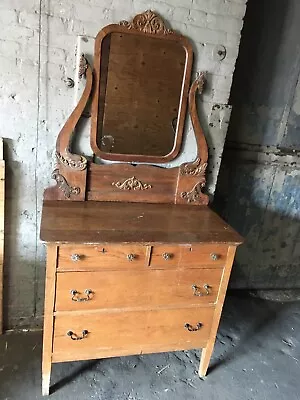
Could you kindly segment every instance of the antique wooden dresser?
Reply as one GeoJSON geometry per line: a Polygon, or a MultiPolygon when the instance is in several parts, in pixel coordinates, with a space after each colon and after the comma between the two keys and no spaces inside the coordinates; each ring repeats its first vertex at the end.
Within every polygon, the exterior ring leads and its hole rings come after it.
{"type": "Polygon", "coordinates": [[[41,228],[41,238],[47,245],[47,267],[46,274],[42,384],[43,395],[49,394],[51,365],[56,362],[202,348],[199,376],[206,374],[214,344],[236,248],[242,241],[241,237],[208,207],[208,196],[203,193],[208,155],[206,141],[197,115],[196,92],[202,93],[205,75],[201,73],[190,87],[193,51],[189,40],[167,28],[161,18],[151,11],[135,16],[131,22],[124,21],[103,28],[96,38],[93,71],[83,55],[78,74],[87,81],[79,103],[58,135],[56,148],[57,166],[52,174],[58,185],[45,190],[41,228]],[[187,102],[197,143],[197,158],[176,167],[166,168],[156,165],[175,159],[181,148],[187,102]],[[94,155],[90,159],[72,152],[73,130],[91,99],[91,145],[94,155]]]}

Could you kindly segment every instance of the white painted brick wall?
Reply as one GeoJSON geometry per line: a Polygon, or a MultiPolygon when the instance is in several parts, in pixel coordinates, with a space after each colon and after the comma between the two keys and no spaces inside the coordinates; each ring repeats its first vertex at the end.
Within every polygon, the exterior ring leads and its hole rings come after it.
{"type": "Polygon", "coordinates": [[[17,12],[14,10],[13,9],[1,8],[0,17],[0,23],[3,24],[8,25],[17,23],[17,12]]]}
{"type": "MultiPolygon", "coordinates": [[[[246,4],[246,0],[167,0],[163,1],[125,0],[55,0],[41,3],[42,14],[40,19],[40,0],[0,0],[0,135],[5,138],[8,172],[5,283],[5,304],[8,309],[8,327],[40,324],[42,312],[45,251],[39,240],[39,224],[43,189],[49,184],[52,165],[52,156],[58,131],[73,108],[74,91],[66,88],[64,81],[68,76],[74,77],[75,63],[75,49],[78,34],[94,37],[104,25],[119,22],[147,9],[153,9],[166,19],[172,28],[191,38],[195,51],[194,71],[203,70],[207,71],[208,82],[203,105],[204,115],[203,122],[213,161],[209,176],[210,187],[212,192],[215,184],[230,113],[230,108],[223,106],[221,112],[212,109],[214,103],[227,104],[237,55],[246,4]],[[227,56],[223,61],[216,60],[213,55],[217,45],[226,46],[227,56]]],[[[191,140],[178,161],[194,157],[193,137],[188,123],[186,141],[191,140]]]]}

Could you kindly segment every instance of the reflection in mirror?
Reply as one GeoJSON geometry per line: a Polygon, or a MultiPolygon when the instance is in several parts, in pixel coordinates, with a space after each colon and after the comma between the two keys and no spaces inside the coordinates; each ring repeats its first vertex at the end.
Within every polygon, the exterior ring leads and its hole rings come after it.
{"type": "Polygon", "coordinates": [[[111,153],[133,155],[165,156],[171,153],[176,141],[178,114],[180,110],[181,94],[184,81],[186,54],[184,47],[175,41],[152,38],[148,36],[130,33],[110,33],[103,39],[101,47],[101,56],[98,119],[99,121],[97,139],[98,148],[105,153],[111,153]]]}

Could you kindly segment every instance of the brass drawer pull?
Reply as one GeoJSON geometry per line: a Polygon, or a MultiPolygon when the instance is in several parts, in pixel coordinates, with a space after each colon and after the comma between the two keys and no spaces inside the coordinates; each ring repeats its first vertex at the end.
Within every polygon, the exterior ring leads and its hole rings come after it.
{"type": "Polygon", "coordinates": [[[72,254],[71,256],[71,260],[74,262],[76,262],[80,260],[80,255],[78,254],[72,254]]]}
{"type": "Polygon", "coordinates": [[[173,255],[170,253],[163,253],[162,256],[164,260],[168,260],[172,258],[173,255]]]}
{"type": "Polygon", "coordinates": [[[133,261],[136,257],[136,255],[131,253],[129,254],[127,254],[127,258],[129,261],[133,261]]]}
{"type": "Polygon", "coordinates": [[[200,288],[196,285],[192,285],[193,293],[194,296],[208,296],[210,294],[210,290],[211,288],[208,284],[204,284],[203,286],[203,290],[204,288],[205,292],[200,292],[201,288],[200,288]]]}
{"type": "Polygon", "coordinates": [[[219,255],[215,253],[211,253],[210,256],[213,261],[217,261],[220,257],[219,255]]]}
{"type": "Polygon", "coordinates": [[[71,290],[70,292],[72,296],[72,301],[79,302],[83,302],[91,300],[91,294],[93,294],[93,291],[90,289],[85,289],[84,294],[85,292],[86,297],[82,297],[82,298],[76,296],[81,292],[76,291],[78,290],[71,290]]]}
{"type": "Polygon", "coordinates": [[[82,336],[76,336],[78,335],[72,332],[73,331],[68,331],[67,333],[67,337],[68,336],[73,340],[81,340],[87,337],[88,333],[87,329],[82,331],[82,336]]]}
{"type": "Polygon", "coordinates": [[[193,327],[191,324],[187,323],[184,325],[185,330],[186,328],[187,330],[192,332],[193,331],[197,331],[202,327],[202,323],[198,322],[200,323],[197,323],[196,327],[193,327]]]}

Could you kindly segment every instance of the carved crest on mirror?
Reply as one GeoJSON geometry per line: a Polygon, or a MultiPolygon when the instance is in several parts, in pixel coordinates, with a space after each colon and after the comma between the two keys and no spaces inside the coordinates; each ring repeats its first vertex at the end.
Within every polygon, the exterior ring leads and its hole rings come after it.
{"type": "Polygon", "coordinates": [[[153,34],[166,34],[164,35],[174,34],[173,30],[166,28],[165,23],[162,18],[160,18],[157,14],[150,10],[147,10],[146,12],[136,15],[133,20],[129,22],[125,20],[121,21],[119,24],[128,28],[129,29],[135,29],[144,33],[153,34]]]}

